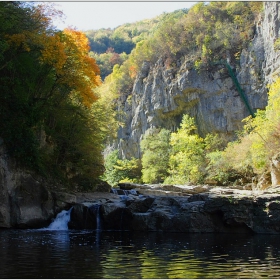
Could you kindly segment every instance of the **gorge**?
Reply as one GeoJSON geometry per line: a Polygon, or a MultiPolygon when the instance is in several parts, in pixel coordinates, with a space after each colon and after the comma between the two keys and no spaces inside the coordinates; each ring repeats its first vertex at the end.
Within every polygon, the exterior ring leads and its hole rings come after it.
{"type": "MultiPolygon", "coordinates": [[[[200,134],[205,136],[209,132],[222,134],[229,139],[233,139],[235,131],[240,130],[242,126],[242,120],[250,114],[238,91],[228,70],[223,64],[216,64],[210,69],[203,69],[198,73],[190,56],[181,56],[171,66],[167,64],[163,57],[159,57],[156,63],[144,62],[140,71],[137,75],[132,92],[123,99],[119,111],[124,113],[122,119],[124,125],[119,128],[117,138],[108,149],[119,149],[122,158],[141,157],[140,143],[144,135],[156,128],[164,128],[174,131],[178,128],[183,114],[187,114],[195,118],[200,134]]],[[[275,49],[274,44],[279,35],[279,2],[265,2],[263,17],[255,23],[255,34],[248,47],[242,49],[239,65],[233,66],[236,77],[248,100],[250,106],[255,113],[257,109],[264,109],[267,104],[267,87],[278,73],[280,60],[279,51],[275,49]]],[[[231,57],[223,58],[231,65],[231,57]]]]}
{"type": "MultiPolygon", "coordinates": [[[[5,145],[1,140],[0,163],[0,228],[38,228],[47,226],[56,215],[63,210],[69,210],[72,206],[70,227],[97,229],[96,218],[97,210],[101,212],[100,220],[105,229],[122,229],[154,231],[209,232],[245,231],[261,233],[279,233],[278,220],[278,181],[276,180],[271,192],[254,188],[253,183],[247,188],[235,194],[235,190],[221,190],[216,186],[203,186],[193,194],[191,185],[181,189],[176,185],[162,185],[156,186],[165,193],[147,191],[144,185],[137,190],[138,195],[130,194],[126,200],[122,200],[118,195],[110,193],[111,187],[107,183],[96,185],[96,194],[88,193],[68,192],[63,187],[19,166],[8,154],[5,145]]],[[[167,65],[163,57],[158,57],[156,64],[145,61],[135,79],[132,92],[124,96],[119,111],[124,112],[122,121],[124,125],[119,127],[117,139],[112,141],[107,150],[118,149],[123,158],[140,157],[140,142],[144,135],[155,128],[166,128],[173,131],[179,126],[183,113],[195,117],[201,136],[211,132],[222,134],[231,139],[236,131],[242,127],[242,120],[250,114],[239,94],[230,74],[224,64],[213,65],[212,69],[197,71],[190,57],[182,56],[172,65],[167,65]]],[[[279,36],[279,2],[264,2],[264,12],[256,23],[254,36],[248,47],[242,49],[239,65],[231,65],[230,57],[225,57],[247,98],[254,113],[257,109],[264,109],[267,104],[267,87],[279,73],[280,60],[279,51],[275,47],[275,43],[279,36]]],[[[154,190],[153,185],[149,190],[154,190]]]]}

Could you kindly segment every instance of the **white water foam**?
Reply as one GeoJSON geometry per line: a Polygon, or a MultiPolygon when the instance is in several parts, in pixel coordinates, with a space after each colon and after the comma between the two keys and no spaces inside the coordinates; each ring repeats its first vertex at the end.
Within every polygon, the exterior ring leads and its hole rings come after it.
{"type": "Polygon", "coordinates": [[[63,210],[59,213],[57,215],[54,221],[46,228],[43,229],[46,230],[68,230],[68,223],[70,220],[70,216],[72,208],[71,207],[68,211],[64,210],[63,210]]]}
{"type": "Polygon", "coordinates": [[[118,194],[117,189],[114,188],[110,189],[112,190],[113,194],[118,194]]]}

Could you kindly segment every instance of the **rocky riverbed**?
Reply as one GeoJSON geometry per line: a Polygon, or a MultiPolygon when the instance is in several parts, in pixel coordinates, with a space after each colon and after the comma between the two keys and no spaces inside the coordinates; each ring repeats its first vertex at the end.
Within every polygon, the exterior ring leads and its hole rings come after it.
{"type": "Polygon", "coordinates": [[[68,207],[73,206],[69,228],[74,229],[89,229],[116,230],[153,231],[182,232],[243,232],[268,233],[275,234],[280,232],[280,188],[275,188],[264,191],[256,191],[233,188],[225,188],[205,186],[143,185],[122,184],[120,188],[109,193],[93,193],[89,194],[81,193],[75,195],[76,202],[71,201],[67,202],[67,196],[65,196],[65,202],[68,207]]]}
{"type": "Polygon", "coordinates": [[[0,174],[0,228],[19,228],[28,229],[45,227],[49,225],[59,212],[72,208],[70,221],[68,225],[70,229],[130,230],[137,231],[195,232],[247,232],[280,234],[280,187],[276,186],[260,190],[252,186],[218,187],[206,185],[194,186],[168,185],[152,185],[120,184],[118,189],[112,189],[106,182],[97,187],[98,192],[86,193],[61,191],[61,187],[51,185],[42,179],[36,177],[29,173],[16,169],[11,171],[11,162],[3,160],[2,168],[0,174]]]}

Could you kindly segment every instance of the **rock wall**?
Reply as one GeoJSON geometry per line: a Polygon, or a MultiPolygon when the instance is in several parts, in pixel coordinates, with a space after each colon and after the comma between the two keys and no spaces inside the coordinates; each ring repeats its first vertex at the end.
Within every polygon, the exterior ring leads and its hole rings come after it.
{"type": "MultiPolygon", "coordinates": [[[[241,98],[226,68],[222,65],[218,65],[207,71],[205,70],[199,73],[193,68],[193,63],[189,57],[185,56],[176,61],[172,67],[167,66],[163,58],[159,58],[155,65],[145,61],[135,80],[132,93],[123,102],[119,109],[122,113],[124,125],[118,129],[118,139],[109,145],[108,150],[119,149],[121,154],[122,158],[141,157],[140,142],[144,135],[154,128],[166,128],[174,131],[180,124],[182,116],[186,113],[195,118],[199,131],[202,136],[209,132],[216,132],[222,134],[229,139],[233,139],[235,131],[242,128],[241,120],[248,116],[249,112],[241,98]]],[[[240,65],[235,67],[234,71],[253,111],[264,109],[267,103],[267,85],[273,81],[274,74],[278,74],[280,61],[279,52],[274,50],[274,42],[279,36],[279,2],[266,2],[264,12],[256,24],[255,35],[248,48],[241,52],[240,65]]]]}
{"type": "Polygon", "coordinates": [[[75,198],[68,194],[61,193],[55,190],[55,186],[53,184],[50,188],[50,183],[47,183],[44,178],[41,178],[32,173],[17,166],[16,162],[9,157],[3,144],[0,147],[0,228],[38,228],[48,226],[55,215],[63,209],[69,208],[73,202],[75,204],[75,198]]]}

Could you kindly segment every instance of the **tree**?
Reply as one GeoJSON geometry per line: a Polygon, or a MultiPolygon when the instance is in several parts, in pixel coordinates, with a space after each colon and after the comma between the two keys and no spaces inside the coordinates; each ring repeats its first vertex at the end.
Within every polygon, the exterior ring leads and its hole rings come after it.
{"type": "Polygon", "coordinates": [[[159,132],[155,132],[144,137],[140,144],[142,153],[143,153],[142,158],[142,178],[144,183],[162,183],[168,175],[168,168],[170,148],[169,141],[170,135],[170,131],[162,128],[159,132]]]}
{"type": "Polygon", "coordinates": [[[141,170],[140,161],[134,158],[130,159],[131,160],[126,159],[122,160],[119,157],[119,152],[118,150],[114,150],[106,156],[105,161],[105,171],[103,176],[102,177],[103,179],[113,186],[116,186],[118,183],[123,182],[132,182],[139,183],[141,179],[140,170],[141,170]]]}
{"type": "Polygon", "coordinates": [[[65,180],[75,181],[77,177],[91,185],[103,171],[103,162],[102,151],[105,136],[102,130],[105,118],[97,116],[96,112],[102,105],[94,106],[99,98],[96,89],[100,85],[99,69],[94,59],[88,56],[89,47],[87,38],[82,32],[67,29],[62,32],[52,28],[50,19],[47,15],[57,13],[43,5],[32,6],[34,5],[17,2],[0,2],[1,21],[4,19],[0,28],[0,58],[1,62],[0,73],[0,124],[1,130],[0,135],[3,139],[10,155],[16,159],[18,163],[25,167],[38,171],[46,175],[58,175],[65,180]]]}
{"type": "Polygon", "coordinates": [[[195,183],[201,182],[204,174],[205,163],[204,152],[205,144],[202,138],[197,135],[196,130],[196,126],[193,118],[189,117],[188,115],[184,115],[181,123],[180,127],[177,132],[171,133],[170,143],[171,147],[171,150],[169,162],[170,169],[169,170],[170,175],[165,181],[165,183],[176,183],[178,184],[195,183]]]}

